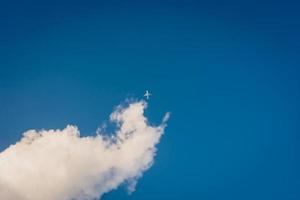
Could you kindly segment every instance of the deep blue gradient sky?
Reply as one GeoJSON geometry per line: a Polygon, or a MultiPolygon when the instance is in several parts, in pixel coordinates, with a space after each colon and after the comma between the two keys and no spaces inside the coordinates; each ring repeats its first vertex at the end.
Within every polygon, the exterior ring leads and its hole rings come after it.
{"type": "Polygon", "coordinates": [[[168,127],[160,144],[155,164],[138,183],[137,191],[128,197],[124,187],[104,196],[103,200],[164,200],[169,199],[230,200],[300,200],[300,57],[300,4],[292,1],[177,1],[53,1],[10,1],[2,0],[0,4],[0,151],[21,138],[21,133],[29,129],[62,128],[69,124],[76,124],[84,135],[94,134],[97,127],[106,119],[116,105],[128,98],[141,98],[145,89],[149,89],[153,94],[146,114],[151,122],[158,124],[166,111],[173,112],[168,127]]]}

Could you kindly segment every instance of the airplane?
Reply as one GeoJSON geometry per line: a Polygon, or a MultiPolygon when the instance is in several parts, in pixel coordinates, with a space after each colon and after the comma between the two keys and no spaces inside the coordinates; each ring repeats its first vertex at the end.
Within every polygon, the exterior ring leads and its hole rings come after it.
{"type": "Polygon", "coordinates": [[[147,89],[144,95],[144,98],[145,96],[147,100],[148,100],[151,94],[150,94],[148,90],[147,89]]]}

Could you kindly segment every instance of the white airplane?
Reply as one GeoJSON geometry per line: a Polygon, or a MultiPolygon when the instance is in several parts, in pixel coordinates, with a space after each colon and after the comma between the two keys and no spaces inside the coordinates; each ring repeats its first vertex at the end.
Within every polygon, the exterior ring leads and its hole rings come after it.
{"type": "Polygon", "coordinates": [[[144,95],[144,98],[145,96],[147,100],[148,100],[151,94],[150,94],[148,90],[147,89],[144,95]]]}

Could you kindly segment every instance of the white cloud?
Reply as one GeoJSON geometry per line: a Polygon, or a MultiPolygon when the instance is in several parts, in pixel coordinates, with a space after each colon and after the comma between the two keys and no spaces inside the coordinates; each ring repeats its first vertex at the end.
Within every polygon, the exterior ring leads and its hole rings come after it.
{"type": "Polygon", "coordinates": [[[161,125],[157,126],[150,126],[144,116],[144,110],[147,105],[144,101],[130,103],[129,106],[124,108],[119,106],[116,111],[111,114],[110,119],[118,124],[118,127],[115,134],[110,137],[105,136],[101,133],[96,136],[84,137],[80,137],[80,133],[76,126],[68,125],[64,130],[30,130],[24,133],[21,140],[0,153],[0,199],[11,200],[91,200],[102,196],[102,194],[110,191],[116,188],[122,183],[127,182],[129,192],[134,191],[135,185],[138,178],[142,176],[142,173],[152,165],[156,150],[155,145],[159,142],[160,138],[164,131],[168,114],[165,117],[161,125]]]}

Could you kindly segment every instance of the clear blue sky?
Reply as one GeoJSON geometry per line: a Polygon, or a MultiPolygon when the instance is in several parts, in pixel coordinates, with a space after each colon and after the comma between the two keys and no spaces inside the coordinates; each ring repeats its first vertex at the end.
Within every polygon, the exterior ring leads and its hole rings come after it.
{"type": "Polygon", "coordinates": [[[231,200],[300,200],[300,70],[299,66],[300,40],[300,4],[295,1],[188,1],[122,1],[14,1],[2,0],[0,7],[0,151],[17,141],[26,129],[62,128],[69,124],[76,124],[84,135],[92,134],[101,122],[106,119],[114,107],[127,98],[141,98],[145,88],[153,92],[146,115],[153,122],[158,124],[166,110],[173,112],[167,130],[160,144],[155,164],[139,181],[136,192],[129,196],[123,187],[104,196],[104,200],[159,200],[174,199],[231,200]]]}

